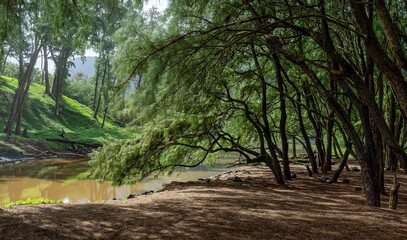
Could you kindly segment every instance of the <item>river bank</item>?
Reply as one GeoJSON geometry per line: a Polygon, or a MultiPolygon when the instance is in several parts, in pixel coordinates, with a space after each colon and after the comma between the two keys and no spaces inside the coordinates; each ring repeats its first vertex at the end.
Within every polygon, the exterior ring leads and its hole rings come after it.
{"type": "Polygon", "coordinates": [[[90,151],[83,149],[77,151],[66,149],[67,150],[55,149],[51,149],[46,145],[44,141],[40,140],[15,141],[0,141],[0,163],[6,163],[36,159],[70,157],[69,155],[57,154],[53,155],[35,156],[37,157],[31,155],[37,155],[44,151],[48,150],[54,152],[66,153],[71,154],[80,154],[87,155],[90,151]]]}
{"type": "MultiPolygon", "coordinates": [[[[388,197],[382,196],[382,208],[373,208],[366,206],[363,192],[353,190],[361,185],[360,172],[344,172],[342,177],[351,180],[349,184],[342,183],[328,184],[320,182],[321,174],[316,174],[313,178],[309,178],[304,166],[293,166],[292,170],[298,176],[285,186],[276,185],[269,168],[261,166],[242,166],[209,181],[197,181],[182,183],[171,183],[159,192],[126,200],[111,200],[88,204],[73,204],[22,206],[0,210],[0,236],[4,239],[373,239],[403,239],[407,234],[407,196],[406,192],[407,178],[400,172],[399,177],[401,185],[399,205],[397,210],[388,210],[387,205],[388,197]],[[242,181],[227,180],[238,176],[242,181]]],[[[392,175],[386,174],[386,191],[390,188],[392,175]]]]}

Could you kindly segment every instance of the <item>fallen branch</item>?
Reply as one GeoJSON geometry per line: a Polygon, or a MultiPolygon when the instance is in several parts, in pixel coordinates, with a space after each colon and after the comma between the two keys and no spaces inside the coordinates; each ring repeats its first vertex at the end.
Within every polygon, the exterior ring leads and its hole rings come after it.
{"type": "Polygon", "coordinates": [[[65,140],[71,142],[71,145],[74,150],[77,150],[78,148],[78,146],[76,144],[72,143],[70,137],[69,139],[65,132],[63,128],[62,131],[62,133],[58,135],[60,136],[65,140]]]}
{"type": "Polygon", "coordinates": [[[88,156],[87,155],[72,153],[54,152],[49,150],[43,151],[42,151],[30,146],[31,149],[37,152],[39,152],[39,154],[24,154],[25,156],[29,156],[37,158],[44,156],[60,155],[67,156],[72,156],[80,158],[88,158],[88,156]]]}
{"type": "Polygon", "coordinates": [[[103,146],[99,144],[91,144],[82,142],[72,141],[73,140],[59,139],[47,138],[44,140],[48,141],[59,142],[61,143],[72,144],[82,145],[87,147],[96,148],[103,146]]]}

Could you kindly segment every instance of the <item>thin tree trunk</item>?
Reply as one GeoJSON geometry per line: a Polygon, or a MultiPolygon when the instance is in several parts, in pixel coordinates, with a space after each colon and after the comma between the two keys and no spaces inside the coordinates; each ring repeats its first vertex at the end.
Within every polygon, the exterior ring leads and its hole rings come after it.
{"type": "Polygon", "coordinates": [[[316,135],[314,139],[315,144],[317,149],[318,159],[317,165],[318,167],[322,167],[322,161],[325,157],[325,152],[323,148],[322,134],[320,124],[316,122],[316,121],[310,109],[315,109],[315,104],[313,103],[312,96],[309,96],[310,94],[308,87],[304,87],[305,94],[310,97],[306,97],[306,103],[308,107],[307,112],[308,119],[309,119],[314,129],[316,135]]]}
{"type": "Polygon", "coordinates": [[[94,95],[93,102],[92,110],[94,110],[95,111],[97,95],[98,84],[99,78],[100,63],[102,55],[100,52],[98,60],[99,58],[99,61],[97,67],[96,74],[94,95]]]}
{"type": "Polygon", "coordinates": [[[49,74],[48,71],[48,55],[47,46],[45,43],[43,47],[44,57],[44,71],[45,89],[45,94],[49,95],[51,94],[50,91],[49,74]]]}
{"type": "Polygon", "coordinates": [[[12,126],[17,116],[19,115],[22,108],[23,107],[25,98],[28,91],[29,86],[31,82],[31,78],[34,68],[41,46],[38,47],[37,46],[31,57],[30,62],[27,68],[27,69],[23,75],[19,80],[19,85],[14,97],[13,101],[10,115],[4,131],[7,135],[11,135],[12,126]]]}
{"type": "Polygon", "coordinates": [[[285,180],[291,180],[291,174],[289,165],[288,148],[289,148],[288,144],[288,140],[286,130],[287,113],[286,112],[286,103],[285,101],[283,79],[281,73],[281,68],[277,54],[273,54],[273,58],[275,63],[276,76],[278,85],[278,88],[280,92],[280,127],[279,125],[280,130],[280,134],[282,145],[282,156],[285,180]]]}
{"type": "Polygon", "coordinates": [[[105,121],[108,109],[108,107],[106,107],[104,113],[102,124],[101,128],[104,128],[105,121]]]}
{"type": "Polygon", "coordinates": [[[297,113],[301,132],[305,142],[306,148],[305,148],[309,159],[311,164],[313,174],[314,173],[318,173],[317,165],[314,153],[307,133],[304,125],[303,120],[301,106],[301,94],[299,94],[298,93],[297,98],[298,103],[296,104],[297,106],[297,113]]]}
{"type": "Polygon", "coordinates": [[[257,70],[258,70],[262,88],[261,94],[262,108],[262,118],[264,123],[262,127],[261,124],[259,124],[250,116],[247,105],[245,105],[245,109],[246,117],[253,125],[256,129],[259,135],[261,155],[265,160],[266,165],[271,169],[276,179],[279,184],[285,184],[282,172],[278,161],[278,157],[276,151],[278,148],[272,141],[271,131],[270,130],[267,111],[267,86],[266,81],[262,73],[262,70],[258,61],[256,53],[253,42],[251,45],[253,56],[257,70]],[[270,155],[266,153],[265,146],[265,140],[266,140],[270,155]]]}
{"type": "Polygon", "coordinates": [[[4,68],[5,70],[4,66],[6,65],[8,57],[11,51],[12,50],[8,50],[6,55],[5,56],[3,61],[0,67],[0,72],[3,76],[4,74],[4,68]]]}
{"type": "MultiPolygon", "coordinates": [[[[393,94],[390,91],[390,99],[389,118],[389,126],[391,134],[393,134],[393,136],[395,132],[396,116],[396,102],[393,94]]],[[[387,168],[392,172],[394,172],[396,170],[397,166],[397,159],[395,153],[389,148],[388,147],[387,154],[387,168]]]]}
{"type": "Polygon", "coordinates": [[[22,115],[24,107],[25,106],[22,106],[17,115],[18,115],[16,122],[16,125],[15,132],[13,132],[17,135],[20,135],[21,131],[21,123],[22,115]]]}
{"type": "MultiPolygon", "coordinates": [[[[99,112],[99,109],[101,101],[101,91],[99,91],[99,94],[97,103],[94,113],[93,118],[97,120],[97,116],[99,112]]],[[[105,80],[106,73],[107,69],[108,61],[108,55],[107,58],[105,62],[104,70],[102,79],[101,88],[103,88],[105,80]]]]}
{"type": "Polygon", "coordinates": [[[61,75],[61,69],[59,69],[57,70],[58,74],[55,75],[53,90],[53,94],[55,98],[55,110],[54,114],[57,116],[59,115],[60,99],[60,93],[61,75]]]}
{"type": "Polygon", "coordinates": [[[322,172],[325,173],[328,171],[331,171],[332,169],[331,164],[332,166],[332,142],[333,128],[334,122],[333,117],[334,119],[334,114],[332,111],[327,121],[327,130],[326,128],[327,134],[327,139],[326,146],[325,159],[324,164],[322,168],[322,172]]]}
{"type": "Polygon", "coordinates": [[[348,147],[347,148],[341,159],[341,161],[338,167],[334,172],[333,176],[332,177],[332,181],[333,183],[337,182],[338,179],[343,170],[347,163],[348,158],[350,154],[350,149],[348,149],[352,146],[348,147]]]}

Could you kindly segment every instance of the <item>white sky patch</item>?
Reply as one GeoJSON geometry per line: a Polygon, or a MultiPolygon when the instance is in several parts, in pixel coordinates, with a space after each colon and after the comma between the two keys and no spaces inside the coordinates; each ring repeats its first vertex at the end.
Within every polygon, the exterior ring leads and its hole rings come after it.
{"type": "MultiPolygon", "coordinates": [[[[49,73],[54,74],[55,70],[55,65],[53,61],[50,57],[50,53],[48,56],[48,69],[49,73]]],[[[35,65],[35,68],[42,69],[43,63],[43,59],[42,52],[40,52],[39,56],[35,65]]],[[[85,56],[91,57],[95,57],[99,56],[98,52],[97,54],[93,49],[87,49],[85,53],[85,56]]],[[[18,64],[18,60],[13,57],[8,57],[7,61],[18,64]]],[[[80,56],[78,55],[73,58],[80,58],[80,56]]],[[[28,61],[30,59],[25,59],[25,61],[28,61]]],[[[72,57],[69,59],[72,60],[72,57]]]]}
{"type": "Polygon", "coordinates": [[[163,12],[168,6],[168,0],[150,0],[148,3],[144,4],[143,9],[143,11],[147,11],[151,9],[154,5],[158,10],[158,11],[163,12]]]}

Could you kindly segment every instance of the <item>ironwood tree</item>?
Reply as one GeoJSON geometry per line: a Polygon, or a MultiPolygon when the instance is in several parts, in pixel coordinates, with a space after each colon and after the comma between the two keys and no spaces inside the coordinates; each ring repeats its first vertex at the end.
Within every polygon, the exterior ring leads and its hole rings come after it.
{"type": "MultiPolygon", "coordinates": [[[[296,109],[298,118],[294,123],[301,131],[309,157],[313,155],[309,138],[315,141],[318,161],[323,172],[331,171],[332,150],[338,151],[335,141],[339,138],[345,143],[346,151],[342,155],[340,169],[345,167],[348,156],[353,153],[362,169],[362,180],[368,205],[380,207],[380,194],[384,192],[385,151],[394,169],[396,159],[406,172],[407,156],[404,149],[405,142],[398,132],[405,128],[405,119],[407,110],[406,61],[405,51],[406,39],[406,5],[401,1],[368,0],[364,1],[281,1],[188,1],[171,1],[164,27],[134,31],[135,24],[130,22],[119,30],[119,48],[115,56],[117,72],[128,79],[141,72],[143,76],[133,109],[137,117],[134,122],[142,133],[135,139],[111,143],[93,155],[93,164],[97,168],[96,177],[122,183],[123,179],[135,180],[157,170],[172,169],[177,166],[193,166],[202,162],[207,156],[219,151],[240,153],[247,162],[263,162],[268,165],[279,183],[284,184],[282,172],[278,160],[282,158],[285,180],[289,179],[287,128],[286,118],[288,109],[296,109]],[[393,106],[390,110],[390,122],[384,115],[383,100],[390,96],[393,106]],[[125,160],[118,162],[116,155],[125,160]]],[[[310,157],[313,168],[317,172],[315,159],[310,157]]]]}

